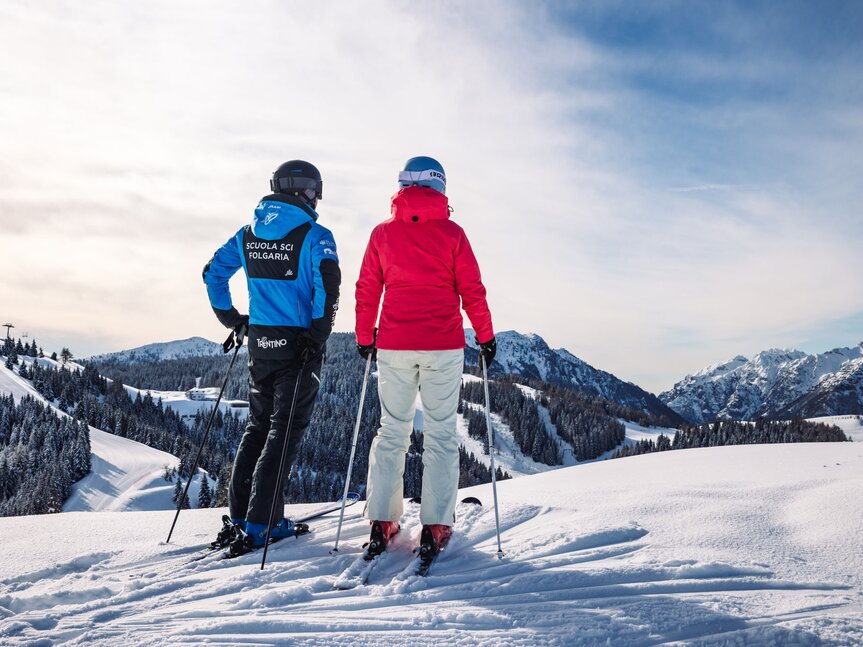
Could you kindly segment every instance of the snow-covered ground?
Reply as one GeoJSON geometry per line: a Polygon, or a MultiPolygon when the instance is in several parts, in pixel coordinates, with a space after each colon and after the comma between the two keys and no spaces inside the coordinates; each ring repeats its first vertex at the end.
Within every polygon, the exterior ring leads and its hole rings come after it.
{"type": "MultiPolygon", "coordinates": [[[[7,645],[275,645],[427,645],[649,645],[675,643],[706,645],[859,645],[863,640],[863,508],[863,446],[855,443],[744,446],[676,451],[581,465],[498,483],[505,559],[497,560],[490,485],[462,491],[482,498],[485,508],[463,515],[450,547],[425,580],[405,574],[419,530],[416,507],[408,507],[401,534],[366,586],[347,592],[331,588],[337,576],[360,552],[368,527],[357,507],[348,511],[339,555],[330,555],[338,516],[321,519],[308,536],[274,545],[264,572],[259,570],[260,554],[229,561],[187,561],[218,528],[221,510],[184,511],[171,546],[163,544],[171,519],[171,512],[77,513],[0,520],[4,549],[0,555],[0,643],[7,645]]],[[[289,508],[296,515],[310,506],[289,508]]]]}

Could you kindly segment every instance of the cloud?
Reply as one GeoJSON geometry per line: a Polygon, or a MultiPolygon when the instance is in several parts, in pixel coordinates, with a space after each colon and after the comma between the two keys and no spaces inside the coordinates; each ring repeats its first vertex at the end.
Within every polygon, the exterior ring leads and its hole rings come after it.
{"type": "MultiPolygon", "coordinates": [[[[2,241],[0,298],[9,317],[86,336],[97,330],[106,344],[93,352],[190,335],[221,337],[201,286],[200,269],[215,249],[248,220],[273,168],[288,158],[310,158],[325,174],[321,221],[335,232],[343,268],[343,298],[336,329],[352,330],[353,286],[370,229],[387,216],[398,170],[405,159],[418,153],[438,156],[447,168],[453,216],[467,231],[482,265],[497,328],[537,332],[590,362],[657,391],[683,374],[757,346],[793,345],[795,339],[863,309],[859,287],[861,227],[859,216],[863,123],[856,109],[854,47],[825,57],[792,56],[769,29],[805,30],[770,11],[764,27],[736,10],[710,10],[714,21],[664,9],[584,3],[569,17],[575,5],[443,2],[418,9],[405,3],[140,3],[96,1],[83,6],[6,4],[0,12],[0,124],[0,228],[2,241]]],[[[242,278],[231,283],[238,305],[246,298],[242,278]]]]}

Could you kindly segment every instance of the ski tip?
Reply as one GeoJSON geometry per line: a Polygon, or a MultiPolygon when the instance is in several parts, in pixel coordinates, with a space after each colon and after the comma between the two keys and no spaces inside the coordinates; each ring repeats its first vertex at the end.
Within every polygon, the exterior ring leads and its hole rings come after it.
{"type": "Polygon", "coordinates": [[[464,498],[460,502],[460,503],[465,504],[472,504],[482,506],[482,502],[477,498],[472,496],[464,498]]]}
{"type": "Polygon", "coordinates": [[[360,500],[360,494],[356,492],[349,492],[346,497],[346,501],[351,501],[355,502],[360,500]]]}

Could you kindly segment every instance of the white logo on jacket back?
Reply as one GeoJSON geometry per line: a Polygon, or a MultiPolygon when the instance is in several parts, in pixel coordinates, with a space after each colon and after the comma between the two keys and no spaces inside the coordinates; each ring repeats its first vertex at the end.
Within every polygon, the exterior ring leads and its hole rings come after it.
{"type": "Polygon", "coordinates": [[[268,349],[276,348],[285,346],[289,342],[285,339],[270,340],[266,337],[262,337],[257,340],[258,347],[268,349]]]}
{"type": "Polygon", "coordinates": [[[268,225],[279,216],[279,213],[275,211],[271,212],[269,212],[264,219],[263,223],[264,225],[268,225]]]}

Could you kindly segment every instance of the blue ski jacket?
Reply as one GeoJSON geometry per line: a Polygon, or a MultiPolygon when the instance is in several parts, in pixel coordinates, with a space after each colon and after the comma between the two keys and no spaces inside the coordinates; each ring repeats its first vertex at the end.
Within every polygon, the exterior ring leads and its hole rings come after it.
{"type": "Polygon", "coordinates": [[[251,224],[243,227],[218,250],[204,268],[203,278],[212,308],[223,325],[233,329],[242,319],[232,302],[228,280],[242,267],[246,272],[249,296],[249,356],[270,359],[292,359],[296,356],[297,340],[302,335],[323,346],[331,332],[338,304],[341,277],[335,240],[331,232],[317,223],[318,214],[306,203],[291,196],[273,194],[262,199],[255,210],[251,224]]]}

